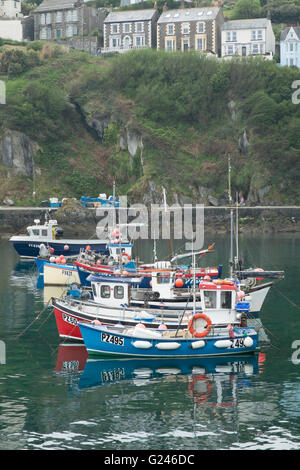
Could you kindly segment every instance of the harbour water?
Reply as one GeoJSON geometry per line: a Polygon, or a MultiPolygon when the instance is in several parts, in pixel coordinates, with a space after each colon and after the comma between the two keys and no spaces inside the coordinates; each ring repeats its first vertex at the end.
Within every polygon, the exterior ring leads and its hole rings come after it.
{"type": "MultiPolygon", "coordinates": [[[[37,272],[31,262],[21,262],[11,246],[4,240],[0,246],[0,449],[25,450],[179,450],[192,451],[199,450],[257,449],[300,450],[300,293],[299,284],[300,242],[297,234],[267,234],[260,236],[240,236],[240,249],[246,265],[285,271],[285,279],[275,282],[266,299],[261,314],[264,329],[270,341],[263,344],[259,356],[199,360],[89,360],[83,346],[63,343],[58,338],[54,316],[51,309],[42,310],[49,297],[59,292],[37,289],[37,272]]],[[[215,251],[201,259],[201,266],[223,264],[225,269],[229,260],[228,240],[226,236],[211,237],[207,235],[205,245],[216,242],[215,251]]],[[[152,256],[152,243],[139,241],[135,248],[140,258],[149,262],[152,256]]],[[[158,258],[167,256],[167,244],[158,244],[158,258]]]]}

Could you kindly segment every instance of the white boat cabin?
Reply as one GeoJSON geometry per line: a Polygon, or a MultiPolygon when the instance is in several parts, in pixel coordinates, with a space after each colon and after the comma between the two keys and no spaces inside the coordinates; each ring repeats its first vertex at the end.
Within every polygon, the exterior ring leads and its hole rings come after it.
{"type": "Polygon", "coordinates": [[[39,219],[35,219],[34,222],[35,225],[29,226],[27,228],[28,237],[33,240],[46,241],[50,241],[58,239],[63,235],[63,229],[59,227],[56,220],[51,220],[47,221],[43,224],[41,224],[39,219]]]}
{"type": "MultiPolygon", "coordinates": [[[[235,284],[231,285],[219,285],[212,282],[207,283],[201,283],[197,289],[197,297],[196,310],[206,314],[211,320],[213,324],[228,324],[238,322],[240,317],[235,307],[237,302],[237,288],[235,284]]],[[[100,279],[95,276],[95,280],[91,279],[91,284],[94,301],[108,307],[121,307],[130,306],[132,285],[137,285],[141,282],[141,278],[120,279],[122,278],[100,279]]],[[[157,276],[158,272],[155,277],[159,286],[162,279],[162,284],[171,285],[172,276],[157,276]]],[[[189,309],[192,303],[190,300],[189,309]]]]}
{"type": "MultiPolygon", "coordinates": [[[[131,283],[135,280],[132,278],[129,280],[116,278],[108,280],[104,279],[93,281],[92,277],[91,283],[94,301],[101,304],[105,306],[115,307],[119,307],[125,305],[129,306],[131,297],[130,290],[131,292],[131,283]]],[[[141,279],[136,277],[136,283],[140,283],[141,279]]]]}

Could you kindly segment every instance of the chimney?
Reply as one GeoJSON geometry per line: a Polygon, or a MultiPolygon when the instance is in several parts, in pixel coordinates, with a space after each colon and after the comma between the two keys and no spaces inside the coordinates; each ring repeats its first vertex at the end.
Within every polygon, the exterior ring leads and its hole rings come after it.
{"type": "Polygon", "coordinates": [[[163,8],[163,12],[167,11],[167,5],[168,4],[164,3],[163,8]]]}

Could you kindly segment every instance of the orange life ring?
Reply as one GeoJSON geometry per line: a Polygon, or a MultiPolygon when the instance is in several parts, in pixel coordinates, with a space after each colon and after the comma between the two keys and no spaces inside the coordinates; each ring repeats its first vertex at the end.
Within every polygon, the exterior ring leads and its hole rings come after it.
{"type": "Polygon", "coordinates": [[[122,258],[123,256],[127,257],[128,261],[132,260],[131,259],[131,257],[127,254],[129,253],[123,252],[121,254],[122,258]]]}
{"type": "Polygon", "coordinates": [[[209,317],[202,313],[198,313],[198,314],[193,315],[189,322],[188,327],[189,332],[195,337],[197,338],[201,338],[205,336],[210,332],[212,324],[211,320],[209,317]],[[200,318],[205,319],[207,323],[206,330],[201,333],[195,331],[193,326],[194,320],[196,320],[200,318]]]}

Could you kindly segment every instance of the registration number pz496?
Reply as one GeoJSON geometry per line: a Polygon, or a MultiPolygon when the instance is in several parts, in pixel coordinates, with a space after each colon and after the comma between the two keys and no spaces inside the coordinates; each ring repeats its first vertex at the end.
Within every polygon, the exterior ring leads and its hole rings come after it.
{"type": "Polygon", "coordinates": [[[121,338],[118,336],[106,333],[102,333],[101,336],[101,340],[104,342],[110,343],[119,346],[124,346],[124,338],[121,338]]]}

